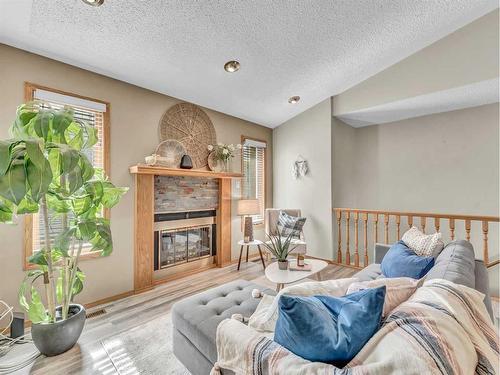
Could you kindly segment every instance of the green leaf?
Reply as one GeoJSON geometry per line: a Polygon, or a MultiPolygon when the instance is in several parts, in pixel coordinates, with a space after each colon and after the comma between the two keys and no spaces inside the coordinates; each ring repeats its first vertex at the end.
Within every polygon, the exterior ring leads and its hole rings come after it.
{"type": "Polygon", "coordinates": [[[48,316],[45,308],[41,300],[41,297],[33,285],[31,291],[31,301],[29,304],[28,312],[28,316],[32,323],[37,323],[44,322],[48,321],[48,316]]]}
{"type": "Polygon", "coordinates": [[[38,137],[42,138],[46,141],[51,141],[51,127],[52,121],[54,116],[51,110],[41,109],[33,120],[34,122],[33,124],[35,132],[38,137]]]}
{"type": "Polygon", "coordinates": [[[77,238],[84,241],[89,241],[95,237],[96,233],[96,225],[95,221],[91,220],[87,220],[79,223],[78,223],[77,227],[78,229],[76,235],[77,238]]]}
{"type": "Polygon", "coordinates": [[[115,187],[111,182],[105,181],[103,183],[104,193],[102,199],[102,204],[107,208],[111,208],[117,204],[120,200],[123,195],[128,191],[128,187],[115,187]]]}
{"type": "Polygon", "coordinates": [[[75,192],[81,187],[82,187],[84,182],[82,174],[82,171],[79,165],[76,165],[71,172],[66,175],[67,186],[69,194],[73,194],[75,192]]]}
{"type": "Polygon", "coordinates": [[[68,255],[69,247],[72,240],[76,233],[77,229],[76,227],[69,227],[62,232],[57,236],[56,237],[54,241],[54,248],[57,248],[61,253],[61,255],[67,257],[68,255]]]}
{"type": "Polygon", "coordinates": [[[92,181],[88,181],[84,184],[84,188],[87,193],[93,202],[94,205],[98,206],[101,202],[102,198],[103,198],[104,190],[103,182],[98,180],[90,180],[92,181]]]}
{"type": "Polygon", "coordinates": [[[43,161],[40,166],[35,165],[30,158],[26,160],[26,171],[28,183],[31,191],[31,195],[34,201],[37,202],[41,199],[41,197],[47,193],[53,177],[49,162],[43,157],[43,161]]]}
{"type": "Polygon", "coordinates": [[[52,211],[58,213],[68,213],[70,210],[70,204],[71,200],[63,197],[63,196],[58,195],[50,191],[49,192],[46,196],[48,208],[52,211]]]}
{"type": "Polygon", "coordinates": [[[17,208],[17,214],[19,215],[24,214],[28,214],[37,213],[39,210],[39,206],[37,202],[33,201],[30,197],[26,196],[19,204],[17,208]]]}
{"type": "Polygon", "coordinates": [[[70,107],[66,107],[58,111],[54,114],[53,123],[52,127],[54,132],[58,135],[59,139],[59,143],[67,143],[65,133],[68,128],[73,121],[74,112],[70,107]]]}
{"type": "Polygon", "coordinates": [[[29,158],[32,162],[36,166],[41,169],[45,167],[46,159],[41,148],[41,141],[36,139],[26,139],[25,142],[26,152],[29,158]]]}
{"type": "Polygon", "coordinates": [[[87,195],[88,196],[84,196],[76,198],[71,201],[72,209],[72,210],[76,216],[79,216],[83,214],[89,210],[92,206],[92,199],[87,195]]]}
{"type": "Polygon", "coordinates": [[[65,132],[65,136],[68,145],[78,150],[81,150],[84,144],[84,131],[83,126],[73,120],[69,125],[65,132]]]}
{"type": "Polygon", "coordinates": [[[42,265],[46,265],[45,266],[49,263],[47,263],[46,251],[43,249],[33,253],[28,259],[28,262],[32,264],[42,265]]]}
{"type": "Polygon", "coordinates": [[[26,172],[23,164],[23,160],[14,160],[6,174],[0,177],[0,195],[6,199],[16,204],[19,204],[26,194],[26,172]]]}
{"type": "Polygon", "coordinates": [[[14,206],[13,205],[10,201],[0,198],[0,222],[7,223],[12,223],[14,206]]]}
{"type": "Polygon", "coordinates": [[[85,278],[85,274],[78,268],[75,275],[75,279],[73,283],[72,290],[72,295],[73,297],[80,293],[83,289],[83,283],[85,278]]]}
{"type": "Polygon", "coordinates": [[[80,164],[81,171],[82,175],[82,180],[85,182],[91,179],[94,175],[94,168],[92,164],[85,154],[81,153],[80,164]]]}
{"type": "Polygon", "coordinates": [[[6,172],[11,162],[11,150],[14,146],[18,144],[18,141],[12,140],[0,140],[0,176],[4,175],[6,172]]]}
{"type": "Polygon", "coordinates": [[[83,147],[85,149],[89,149],[93,147],[98,141],[97,133],[97,129],[96,128],[85,123],[84,126],[84,130],[86,133],[86,139],[85,143],[83,147]]]}

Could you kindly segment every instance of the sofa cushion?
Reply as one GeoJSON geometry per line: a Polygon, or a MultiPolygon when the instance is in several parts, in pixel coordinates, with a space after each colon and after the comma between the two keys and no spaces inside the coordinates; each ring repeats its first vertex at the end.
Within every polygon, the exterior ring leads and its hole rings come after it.
{"type": "Polygon", "coordinates": [[[372,263],[358,272],[353,276],[361,281],[370,281],[378,278],[383,275],[381,269],[380,264],[372,263]]]}
{"type": "Polygon", "coordinates": [[[388,252],[383,259],[381,265],[381,269],[384,276],[392,278],[393,277],[410,277],[415,279],[419,279],[425,276],[434,265],[434,257],[425,257],[416,255],[403,241],[398,241],[397,243],[393,244],[388,252]]]}
{"type": "Polygon", "coordinates": [[[416,291],[421,281],[405,277],[401,277],[399,278],[380,278],[368,281],[357,282],[350,284],[346,294],[350,294],[362,290],[384,286],[386,287],[386,291],[383,312],[383,317],[388,316],[391,311],[404,302],[416,291]]]}
{"type": "Polygon", "coordinates": [[[385,291],[385,286],[377,288],[367,289],[340,297],[336,297],[320,295],[307,297],[282,295],[279,300],[279,315],[276,325],[274,340],[295,354],[310,361],[332,363],[339,367],[349,362],[375,333],[379,329],[384,301],[385,291]]]}
{"type": "Polygon", "coordinates": [[[253,298],[251,294],[252,290],[256,288],[267,294],[275,295],[274,291],[244,280],[237,280],[186,298],[176,303],[172,309],[172,319],[174,327],[184,336],[208,359],[214,363],[217,359],[217,351],[215,342],[217,325],[223,320],[237,313],[242,315],[248,317],[254,312],[260,300],[259,298],[253,298]]]}
{"type": "Polygon", "coordinates": [[[283,211],[280,211],[277,224],[278,228],[278,232],[281,236],[286,237],[292,236],[292,238],[299,239],[304,225],[307,218],[303,217],[292,216],[283,211]]]}
{"type": "Polygon", "coordinates": [[[430,256],[437,257],[442,250],[444,246],[444,244],[440,237],[442,237],[441,233],[426,234],[422,232],[414,226],[404,233],[402,237],[402,241],[419,256],[430,256]]]}
{"type": "Polygon", "coordinates": [[[434,267],[429,272],[426,279],[443,279],[475,289],[475,258],[473,246],[468,241],[462,240],[456,240],[446,245],[438,257],[436,258],[434,267]]]}

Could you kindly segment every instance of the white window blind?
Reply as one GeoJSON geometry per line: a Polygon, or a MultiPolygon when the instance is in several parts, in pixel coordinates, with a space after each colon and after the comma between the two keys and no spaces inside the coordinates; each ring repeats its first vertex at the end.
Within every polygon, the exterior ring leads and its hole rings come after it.
{"type": "MultiPolygon", "coordinates": [[[[74,110],[74,118],[85,122],[89,125],[95,127],[97,131],[98,141],[91,149],[86,151],[86,155],[89,159],[95,168],[104,168],[104,145],[103,141],[104,129],[104,113],[107,107],[104,104],[44,90],[37,89],[34,93],[34,99],[39,100],[42,104],[42,108],[62,109],[65,106],[71,106],[74,110]]],[[[45,233],[42,216],[38,214],[33,214],[32,241],[32,248],[33,252],[39,251],[43,246],[45,239],[45,233]]],[[[62,216],[49,215],[49,220],[52,240],[61,232],[64,227],[62,216]]],[[[84,244],[83,253],[90,250],[91,244],[84,244]]],[[[71,220],[71,214],[68,214],[67,221],[71,220]]]]}
{"type": "Polygon", "coordinates": [[[242,152],[242,171],[243,175],[242,194],[242,199],[259,199],[260,213],[257,215],[253,215],[253,220],[254,224],[263,223],[264,219],[265,199],[265,155],[266,143],[250,139],[246,139],[243,143],[242,152]]]}

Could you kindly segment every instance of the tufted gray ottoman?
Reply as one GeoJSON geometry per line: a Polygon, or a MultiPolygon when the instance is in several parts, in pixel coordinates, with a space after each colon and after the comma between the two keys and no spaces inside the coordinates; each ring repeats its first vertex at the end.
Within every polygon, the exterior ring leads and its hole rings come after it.
{"type": "Polygon", "coordinates": [[[215,342],[217,325],[224,319],[230,318],[232,314],[239,313],[248,318],[254,312],[260,300],[252,297],[251,293],[252,289],[256,288],[267,294],[275,295],[275,291],[244,280],[237,280],[184,299],[176,303],[172,309],[173,333],[173,351],[175,355],[193,375],[208,375],[217,358],[217,350],[215,342]]]}

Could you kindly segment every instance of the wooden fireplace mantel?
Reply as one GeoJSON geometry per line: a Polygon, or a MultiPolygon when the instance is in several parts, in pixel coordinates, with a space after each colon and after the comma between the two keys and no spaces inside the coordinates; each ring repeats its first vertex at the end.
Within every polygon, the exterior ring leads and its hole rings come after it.
{"type": "Polygon", "coordinates": [[[217,247],[216,266],[221,267],[231,264],[231,179],[243,177],[241,173],[226,173],[201,170],[190,170],[138,164],[130,167],[130,173],[135,175],[134,235],[134,291],[137,293],[151,289],[158,281],[154,279],[154,253],[154,176],[181,176],[219,179],[219,205],[217,211],[217,247]]]}

